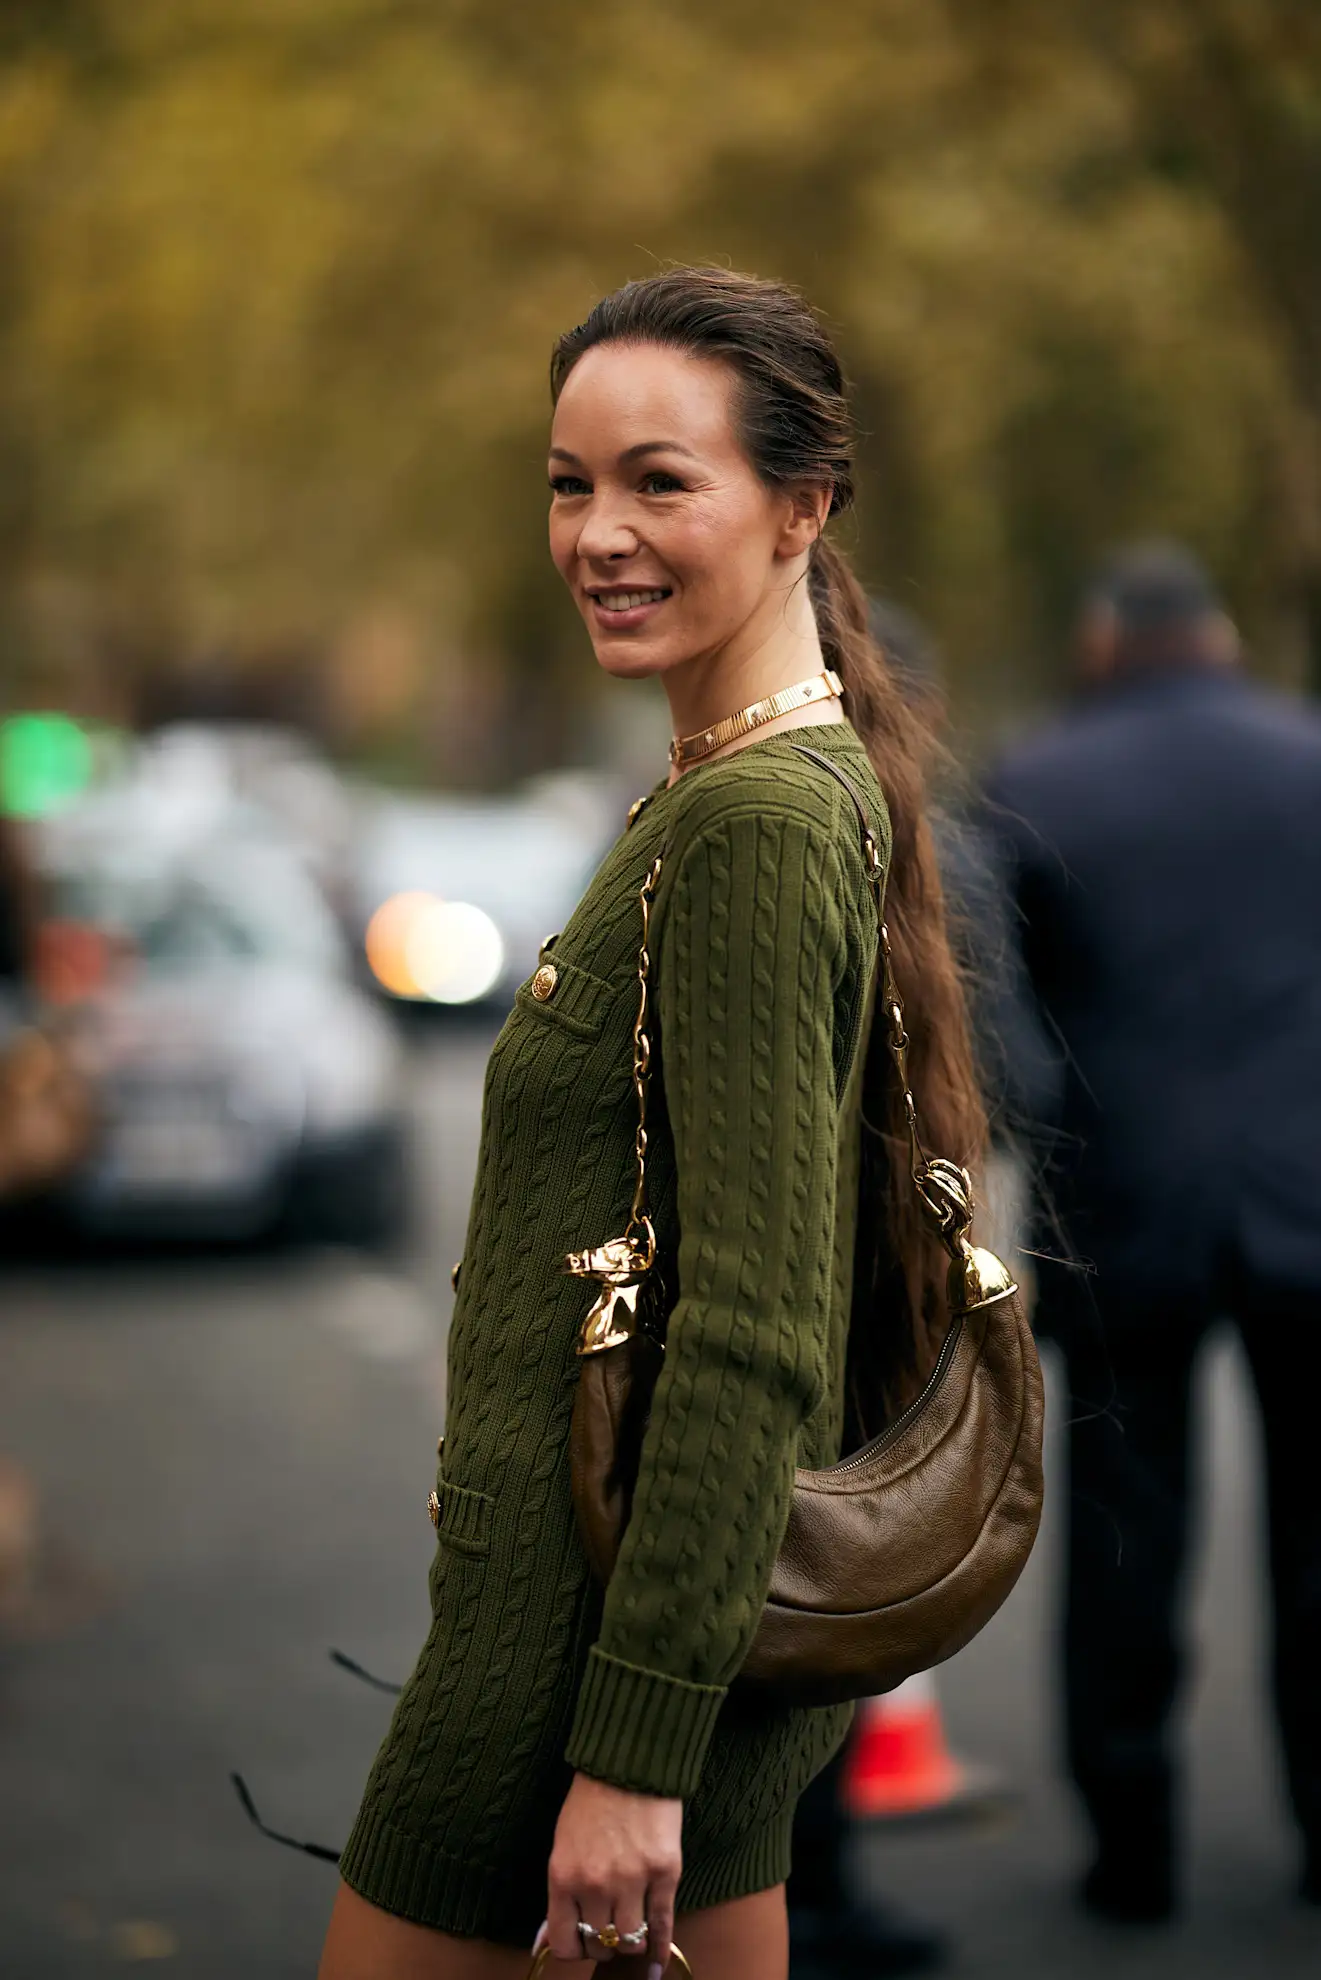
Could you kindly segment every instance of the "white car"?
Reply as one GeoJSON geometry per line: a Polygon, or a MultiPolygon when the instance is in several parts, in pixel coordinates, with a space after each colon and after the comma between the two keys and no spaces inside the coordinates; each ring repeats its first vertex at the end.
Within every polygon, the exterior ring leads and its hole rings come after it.
{"type": "Polygon", "coordinates": [[[149,782],[90,800],[47,824],[42,841],[47,900],[46,948],[58,967],[62,943],[69,960],[62,991],[79,1058],[95,1081],[103,1120],[94,1153],[62,1193],[62,1206],[80,1227],[99,1233],[248,1238],[286,1221],[329,1240],[363,1244],[391,1242],[406,1224],[407,1170],[396,1035],[376,1003],[355,984],[342,933],[305,865],[271,818],[239,800],[166,792],[149,782]]]}

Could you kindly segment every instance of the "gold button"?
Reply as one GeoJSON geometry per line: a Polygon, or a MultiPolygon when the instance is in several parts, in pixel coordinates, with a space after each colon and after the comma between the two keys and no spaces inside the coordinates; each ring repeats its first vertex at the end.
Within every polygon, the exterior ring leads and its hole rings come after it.
{"type": "Polygon", "coordinates": [[[440,1503],[437,1493],[433,1490],[429,1495],[427,1503],[428,1514],[434,1527],[438,1530],[440,1521],[440,1503]]]}
{"type": "Polygon", "coordinates": [[[553,994],[558,981],[558,972],[551,963],[543,963],[534,974],[531,984],[531,994],[537,1001],[546,1002],[553,994]]]}

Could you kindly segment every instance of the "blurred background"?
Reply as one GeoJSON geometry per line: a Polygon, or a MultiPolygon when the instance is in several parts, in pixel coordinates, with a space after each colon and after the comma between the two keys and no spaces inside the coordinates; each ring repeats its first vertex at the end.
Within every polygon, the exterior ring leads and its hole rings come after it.
{"type": "MultiPolygon", "coordinates": [[[[616,283],[673,259],[713,260],[796,281],[828,316],[858,394],[860,505],[844,536],[870,589],[923,621],[940,650],[956,750],[970,771],[1067,690],[1069,629],[1087,571],[1120,538],[1177,537],[1215,574],[1259,678],[1306,696],[1321,685],[1321,20],[1311,0],[798,0],[578,0],[559,6],[369,0],[0,0],[0,1038],[11,1145],[0,1161],[0,1974],[60,1980],[154,1962],[189,1976],[310,1974],[334,1880],[246,1827],[226,1776],[241,1767],[274,1824],[340,1842],[389,1702],[330,1663],[332,1646],[397,1680],[421,1641],[451,1262],[461,1251],[485,1055],[508,1000],[665,756],[661,698],[601,678],[544,550],[546,370],[551,339],[616,283]]],[[[1117,1944],[1067,1903],[1078,1840],[1059,1775],[1050,1638],[1059,1577],[1057,1517],[1010,1608],[940,1680],[950,1737],[994,1771],[1000,1790],[957,1823],[866,1829],[860,1864],[947,1929],[958,1975],[1314,1973],[1308,1922],[1278,1907],[1289,1851],[1261,1700],[1253,1442],[1238,1359],[1224,1346],[1205,1384],[1215,1508],[1198,1588],[1209,1648],[1195,1700],[1195,1913],[1175,1936],[1117,1944]]]]}

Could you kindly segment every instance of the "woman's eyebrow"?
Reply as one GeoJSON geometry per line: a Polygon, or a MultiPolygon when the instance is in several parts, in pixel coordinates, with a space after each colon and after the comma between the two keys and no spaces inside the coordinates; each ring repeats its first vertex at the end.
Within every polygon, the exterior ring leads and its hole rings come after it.
{"type": "MultiPolygon", "coordinates": [[[[618,457],[621,464],[631,462],[644,455],[655,452],[677,453],[691,459],[699,458],[691,450],[676,441],[654,440],[633,444],[618,457]]],[[[575,465],[581,465],[580,459],[569,450],[559,446],[551,446],[548,457],[575,465]]]]}
{"type": "Polygon", "coordinates": [[[621,462],[629,462],[651,452],[665,452],[681,454],[688,458],[693,459],[698,458],[692,451],[676,441],[666,440],[654,440],[636,444],[625,450],[620,457],[621,462]]]}

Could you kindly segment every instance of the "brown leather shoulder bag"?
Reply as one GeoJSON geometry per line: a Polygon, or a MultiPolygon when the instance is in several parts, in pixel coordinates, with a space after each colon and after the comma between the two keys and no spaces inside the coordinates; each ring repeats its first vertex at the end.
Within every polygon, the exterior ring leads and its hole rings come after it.
{"type": "MultiPolygon", "coordinates": [[[[975,1203],[968,1171],[922,1151],[907,1073],[907,1041],[884,918],[884,866],[862,800],[848,776],[827,756],[793,745],[843,783],[856,809],[879,923],[878,971],[891,1052],[906,1100],[914,1185],[949,1251],[950,1325],[932,1374],[917,1399],[875,1439],[827,1469],[797,1469],[789,1516],[761,1621],[740,1675],[798,1703],[819,1705],[880,1693],[954,1655],[985,1625],[1013,1588],[1033,1546],[1041,1514],[1043,1397],[1038,1355],[1017,1289],[1002,1261],[969,1241],[975,1203]]],[[[638,1105],[637,1183],[625,1235],[567,1259],[569,1272],[596,1281],[600,1290],[583,1324],[571,1436],[571,1485],[581,1536],[594,1572],[608,1581],[627,1524],[650,1404],[664,1354],[665,1302],[646,1194],[647,1104],[651,1062],[649,922],[664,856],[654,860],[641,890],[640,998],[634,1033],[634,1080],[638,1105]]]]}

